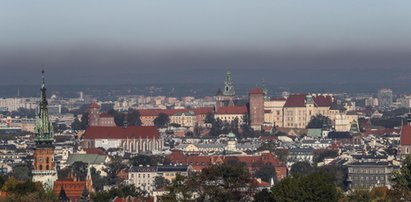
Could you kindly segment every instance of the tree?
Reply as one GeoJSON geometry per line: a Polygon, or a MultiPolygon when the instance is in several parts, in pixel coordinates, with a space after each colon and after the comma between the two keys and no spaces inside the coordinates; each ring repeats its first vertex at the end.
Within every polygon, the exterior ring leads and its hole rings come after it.
{"type": "Polygon", "coordinates": [[[31,201],[57,202],[58,200],[56,196],[49,190],[44,190],[43,185],[39,182],[34,182],[30,180],[24,181],[19,181],[15,178],[14,177],[10,177],[8,181],[6,181],[6,182],[2,188],[2,190],[8,193],[7,197],[3,200],[6,201],[14,201],[18,202],[31,201]]]}
{"type": "Polygon", "coordinates": [[[135,110],[130,108],[128,111],[127,116],[127,121],[129,125],[134,126],[141,126],[142,124],[139,111],[135,110]]]}
{"type": "Polygon", "coordinates": [[[214,115],[214,114],[210,112],[208,113],[207,114],[204,121],[206,123],[212,124],[215,120],[214,115]]]}
{"type": "Polygon", "coordinates": [[[137,166],[142,165],[147,166],[145,165],[156,166],[159,164],[164,162],[164,158],[163,156],[155,155],[148,155],[138,154],[138,155],[131,158],[130,161],[132,166],[137,166]]]}
{"type": "Polygon", "coordinates": [[[325,172],[317,172],[311,173],[305,176],[298,175],[294,175],[287,177],[272,187],[272,198],[276,201],[322,201],[326,202],[333,201],[338,201],[340,196],[337,191],[336,187],[334,183],[333,175],[325,172]]]}
{"type": "Polygon", "coordinates": [[[331,120],[327,117],[320,114],[319,115],[313,116],[310,121],[307,125],[307,128],[322,128],[324,124],[328,124],[327,125],[331,123],[331,120]]]}
{"type": "Polygon", "coordinates": [[[89,124],[89,114],[88,112],[84,112],[82,115],[81,120],[81,127],[80,125],[81,130],[84,130],[88,128],[89,124]]]}
{"type": "Polygon", "coordinates": [[[121,162],[121,158],[115,158],[113,159],[112,159],[111,163],[108,164],[107,168],[105,168],[105,172],[107,173],[107,184],[105,185],[116,185],[120,183],[122,181],[117,175],[121,170],[126,168],[128,166],[121,162]]]}
{"type": "Polygon", "coordinates": [[[251,193],[254,193],[253,179],[248,171],[242,163],[234,159],[230,162],[227,162],[221,165],[216,165],[203,169],[198,178],[200,183],[200,190],[204,190],[199,194],[199,200],[202,201],[206,200],[213,201],[243,201],[250,200],[251,193]]]}
{"type": "Polygon", "coordinates": [[[111,189],[107,191],[103,191],[97,192],[91,197],[92,199],[92,201],[104,202],[108,202],[112,200],[113,198],[118,197],[125,197],[130,196],[134,197],[147,195],[146,194],[146,193],[137,188],[133,185],[119,185],[118,187],[114,188],[111,189]]]}
{"type": "Polygon", "coordinates": [[[18,164],[16,165],[15,165],[12,171],[11,176],[12,176],[18,180],[26,181],[31,180],[32,176],[31,169],[32,171],[32,166],[28,164],[18,164]]]}
{"type": "Polygon", "coordinates": [[[167,127],[170,122],[170,119],[168,115],[163,113],[159,113],[159,114],[154,120],[154,125],[158,128],[163,128],[167,127]]]}
{"type": "Polygon", "coordinates": [[[259,202],[274,202],[274,200],[271,195],[271,193],[266,189],[264,189],[258,192],[254,195],[254,201],[259,202]]]}
{"type": "Polygon", "coordinates": [[[86,180],[85,179],[87,175],[88,164],[80,161],[75,161],[70,167],[71,171],[75,174],[76,177],[82,180],[86,180]]]}
{"type": "Polygon", "coordinates": [[[290,171],[291,174],[296,174],[305,175],[310,173],[314,171],[314,167],[308,162],[304,161],[305,162],[297,162],[292,165],[290,171]]]}
{"type": "Polygon", "coordinates": [[[163,188],[170,185],[170,181],[166,179],[162,176],[156,176],[154,180],[154,187],[157,189],[163,188]]]}
{"type": "Polygon", "coordinates": [[[83,130],[82,128],[82,124],[78,118],[77,114],[76,116],[75,114],[73,122],[71,124],[71,129],[74,130],[83,130]]]}
{"type": "Polygon", "coordinates": [[[80,202],[88,202],[90,199],[89,194],[90,196],[89,191],[85,186],[80,197],[80,202]]]}
{"type": "Polygon", "coordinates": [[[107,113],[114,117],[114,121],[117,126],[123,126],[125,121],[125,115],[122,113],[116,110],[112,109],[110,109],[107,113]]]}
{"type": "Polygon", "coordinates": [[[399,171],[394,171],[393,174],[392,183],[395,191],[390,194],[392,195],[395,193],[397,199],[398,198],[403,198],[406,200],[411,200],[411,157],[409,154],[404,161],[402,166],[399,171]]]}
{"type": "Polygon", "coordinates": [[[318,163],[324,161],[325,158],[333,158],[338,156],[338,151],[334,150],[325,149],[323,150],[316,150],[314,154],[314,160],[312,160],[316,163],[318,163]]]}
{"type": "Polygon", "coordinates": [[[275,168],[272,164],[268,163],[262,165],[260,164],[259,164],[260,166],[255,173],[255,175],[257,178],[261,178],[262,180],[266,182],[270,182],[272,178],[273,179],[276,179],[276,175],[275,168]]]}

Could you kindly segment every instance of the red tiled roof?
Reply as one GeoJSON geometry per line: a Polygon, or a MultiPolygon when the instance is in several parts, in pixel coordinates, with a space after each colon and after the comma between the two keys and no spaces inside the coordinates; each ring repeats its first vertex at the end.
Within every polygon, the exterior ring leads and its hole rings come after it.
{"type": "Polygon", "coordinates": [[[321,96],[313,96],[313,99],[316,105],[322,107],[330,107],[333,101],[333,98],[330,96],[325,96],[319,95],[321,96]]]}
{"type": "Polygon", "coordinates": [[[211,107],[203,107],[201,108],[196,108],[192,110],[196,115],[205,114],[207,114],[213,112],[214,109],[211,107]]]}
{"type": "Polygon", "coordinates": [[[262,88],[256,87],[258,88],[254,88],[249,91],[249,94],[264,94],[264,92],[262,88]]]}
{"type": "Polygon", "coordinates": [[[401,130],[400,141],[400,145],[411,145],[411,125],[403,125],[401,130]]]}
{"type": "Polygon", "coordinates": [[[85,140],[86,139],[125,139],[130,138],[128,139],[137,138],[160,138],[160,136],[159,132],[156,127],[152,126],[131,126],[124,128],[126,127],[106,127],[90,126],[86,131],[84,135],[85,140]]]}
{"type": "Polygon", "coordinates": [[[176,113],[181,112],[189,112],[189,109],[142,109],[138,110],[141,116],[157,116],[161,113],[168,114],[166,115],[170,116],[176,113]]]}
{"type": "Polygon", "coordinates": [[[293,94],[288,97],[285,104],[284,103],[284,107],[305,107],[305,101],[306,95],[304,94],[293,94]]]}
{"type": "Polygon", "coordinates": [[[247,109],[246,105],[241,105],[243,106],[230,106],[222,107],[218,108],[218,112],[217,110],[216,114],[245,114],[247,113],[247,109]]]}
{"type": "MultiPolygon", "coordinates": [[[[284,106],[285,107],[305,107],[306,95],[307,94],[293,94],[288,97],[284,106]]],[[[330,107],[333,101],[333,98],[330,96],[326,96],[321,95],[317,96],[313,96],[313,100],[316,106],[323,107],[330,107]]]]}
{"type": "Polygon", "coordinates": [[[100,109],[100,105],[96,104],[98,103],[94,101],[90,104],[89,108],[91,109],[96,108],[96,109],[100,109]]]}

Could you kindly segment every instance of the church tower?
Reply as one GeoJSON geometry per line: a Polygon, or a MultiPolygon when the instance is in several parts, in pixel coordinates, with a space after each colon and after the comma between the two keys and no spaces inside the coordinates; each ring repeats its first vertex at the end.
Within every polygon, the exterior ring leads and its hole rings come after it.
{"type": "Polygon", "coordinates": [[[35,143],[34,156],[34,168],[32,172],[33,176],[33,181],[42,182],[45,188],[53,188],[53,182],[57,179],[56,168],[54,158],[54,147],[53,143],[54,139],[53,133],[53,128],[52,124],[49,119],[48,112],[48,104],[46,95],[46,91],[44,75],[44,71],[43,69],[42,74],[41,97],[39,107],[38,114],[36,118],[35,135],[34,139],[35,143]]]}
{"type": "Polygon", "coordinates": [[[224,88],[223,95],[229,97],[234,97],[235,95],[234,83],[232,79],[231,72],[232,71],[228,70],[226,76],[226,78],[224,84],[224,88]]]}
{"type": "Polygon", "coordinates": [[[226,78],[224,82],[224,88],[223,90],[219,89],[215,97],[216,101],[215,111],[218,111],[218,109],[227,105],[230,106],[234,106],[235,91],[234,87],[234,83],[231,75],[231,71],[229,70],[228,69],[226,76],[226,78]]]}

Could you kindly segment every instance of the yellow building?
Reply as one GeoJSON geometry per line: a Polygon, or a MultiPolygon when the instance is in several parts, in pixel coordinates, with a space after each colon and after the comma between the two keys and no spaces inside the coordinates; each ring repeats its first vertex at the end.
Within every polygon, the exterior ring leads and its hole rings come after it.
{"type": "Polygon", "coordinates": [[[283,125],[283,108],[286,101],[286,99],[284,98],[280,98],[276,99],[271,99],[267,101],[264,102],[264,122],[270,124],[274,125],[272,126],[282,127],[283,125]]]}
{"type": "Polygon", "coordinates": [[[245,115],[248,113],[247,108],[244,104],[243,106],[233,106],[221,107],[215,112],[214,117],[215,119],[219,119],[223,121],[230,122],[236,119],[237,118],[239,122],[239,124],[242,124],[244,120],[245,115]]]}
{"type": "Polygon", "coordinates": [[[170,116],[170,123],[173,123],[178,124],[184,127],[194,127],[194,126],[196,122],[196,117],[193,111],[190,111],[186,112],[178,112],[170,116]]]}

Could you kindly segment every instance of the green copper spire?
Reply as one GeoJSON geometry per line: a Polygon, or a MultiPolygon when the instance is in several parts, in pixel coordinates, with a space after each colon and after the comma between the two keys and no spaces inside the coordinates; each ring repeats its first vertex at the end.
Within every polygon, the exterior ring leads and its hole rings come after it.
{"type": "Polygon", "coordinates": [[[53,140],[54,140],[53,135],[53,127],[49,119],[48,112],[48,104],[46,95],[46,91],[44,74],[44,70],[42,70],[42,77],[41,94],[41,98],[39,106],[38,115],[36,119],[35,136],[35,140],[36,144],[52,144],[53,140]]]}
{"type": "Polygon", "coordinates": [[[228,70],[226,75],[226,79],[224,83],[225,85],[223,93],[223,95],[228,96],[235,96],[235,94],[234,83],[232,79],[231,72],[232,71],[228,70]]]}

